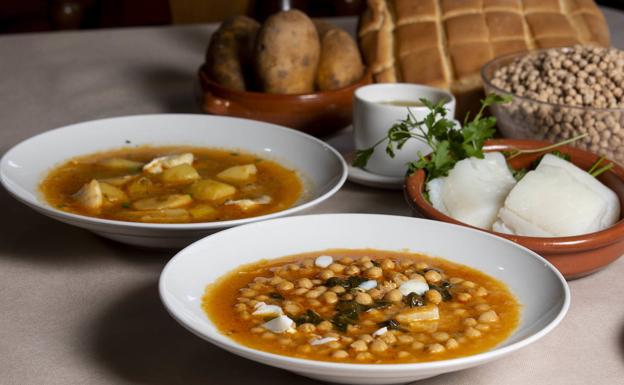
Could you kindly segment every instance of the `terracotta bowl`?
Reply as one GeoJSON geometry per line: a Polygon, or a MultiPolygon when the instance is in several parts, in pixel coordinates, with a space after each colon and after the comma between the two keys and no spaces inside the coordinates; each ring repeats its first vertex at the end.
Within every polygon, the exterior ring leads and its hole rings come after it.
{"type": "Polygon", "coordinates": [[[273,94],[258,92],[231,90],[216,83],[209,78],[204,66],[199,68],[199,77],[202,90],[202,108],[204,112],[212,114],[240,117],[268,122],[289,127],[317,136],[327,135],[351,124],[352,116],[352,97],[356,88],[371,83],[372,79],[371,73],[367,72],[360,81],[349,86],[335,90],[304,94],[273,94]]]}
{"type": "MultiPolygon", "coordinates": [[[[575,279],[598,271],[621,256],[624,252],[624,221],[621,216],[619,221],[611,227],[601,231],[577,236],[547,238],[509,235],[486,230],[482,230],[513,241],[530,249],[544,257],[556,266],[567,279],[575,279]]],[[[423,217],[470,227],[474,227],[445,215],[434,208],[423,196],[425,176],[424,171],[420,170],[407,177],[404,190],[406,199],[415,216],[423,217]]],[[[506,151],[512,148],[527,149],[542,147],[551,143],[543,141],[500,139],[488,141],[485,147],[487,151],[506,151]]],[[[616,164],[611,170],[601,175],[598,179],[618,195],[621,206],[624,210],[624,169],[616,164]]],[[[587,170],[600,157],[586,151],[568,146],[561,146],[558,150],[571,156],[571,161],[576,165],[587,170]]],[[[508,162],[515,169],[527,167],[542,153],[519,156],[508,162]]]]}

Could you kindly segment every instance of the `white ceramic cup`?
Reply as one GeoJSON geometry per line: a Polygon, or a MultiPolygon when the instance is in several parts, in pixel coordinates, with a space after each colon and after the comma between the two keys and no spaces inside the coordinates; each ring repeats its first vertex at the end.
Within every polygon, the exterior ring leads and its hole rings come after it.
{"type": "MultiPolygon", "coordinates": [[[[386,136],[389,129],[397,122],[406,118],[408,114],[408,107],[381,103],[392,101],[418,102],[420,98],[425,98],[435,103],[446,99],[447,118],[454,119],[456,102],[455,98],[449,91],[429,86],[401,83],[381,83],[361,87],[356,90],[354,96],[353,122],[355,143],[355,148],[359,150],[369,148],[386,136]]],[[[405,176],[408,163],[417,159],[419,151],[424,155],[430,152],[429,146],[414,139],[410,139],[402,149],[395,152],[395,157],[391,158],[385,151],[385,143],[378,146],[369,160],[365,169],[371,173],[395,177],[405,176]]],[[[421,120],[428,114],[429,110],[425,106],[409,107],[409,108],[417,120],[421,120]]]]}

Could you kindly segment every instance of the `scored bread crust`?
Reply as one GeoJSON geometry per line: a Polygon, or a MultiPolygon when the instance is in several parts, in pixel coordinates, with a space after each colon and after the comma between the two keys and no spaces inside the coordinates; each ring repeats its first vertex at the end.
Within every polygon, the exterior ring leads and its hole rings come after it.
{"type": "Polygon", "coordinates": [[[609,31],[604,16],[593,0],[367,0],[367,6],[360,19],[358,33],[361,51],[368,67],[372,72],[376,82],[405,82],[425,84],[450,89],[458,98],[458,113],[462,114],[477,105],[481,87],[479,71],[483,64],[500,55],[537,49],[567,46],[578,44],[609,47],[610,43],[609,31]]]}

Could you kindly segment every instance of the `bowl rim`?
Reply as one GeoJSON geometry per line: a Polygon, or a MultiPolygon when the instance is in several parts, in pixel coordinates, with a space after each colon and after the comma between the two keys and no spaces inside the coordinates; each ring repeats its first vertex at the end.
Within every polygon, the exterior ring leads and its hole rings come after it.
{"type": "MultiPolygon", "coordinates": [[[[486,76],[487,73],[490,68],[497,65],[506,60],[528,56],[534,56],[546,51],[557,50],[569,51],[574,48],[571,46],[560,47],[546,48],[535,50],[528,52],[515,52],[496,57],[497,58],[492,59],[482,66],[480,70],[480,76],[485,86],[486,92],[489,87],[495,92],[500,94],[504,94],[512,96],[514,100],[520,100],[545,105],[555,108],[564,109],[572,109],[588,111],[609,112],[624,111],[624,107],[608,108],[601,108],[585,106],[576,106],[542,101],[524,96],[521,96],[509,91],[500,88],[491,83],[491,79],[486,76]]],[[[503,105],[494,106],[494,108],[505,108],[504,104],[503,105]]]]}
{"type": "MultiPolygon", "coordinates": [[[[404,195],[408,204],[412,210],[423,211],[428,217],[436,220],[463,226],[492,234],[521,244],[533,250],[547,251],[551,254],[564,254],[573,251],[587,250],[613,243],[617,241],[617,233],[624,234],[624,210],[617,222],[608,228],[595,232],[573,236],[557,237],[536,237],[512,235],[479,228],[457,220],[444,214],[436,209],[426,200],[422,194],[425,184],[425,174],[423,170],[419,170],[407,176],[404,185],[404,195]]],[[[522,139],[489,139],[484,146],[485,150],[501,151],[513,146],[517,147],[539,145],[548,145],[553,143],[545,141],[522,139]]],[[[617,162],[605,159],[614,164],[613,168],[607,172],[616,175],[619,179],[624,180],[624,169],[617,162]]],[[[583,153],[599,159],[597,155],[581,149],[565,145],[560,147],[572,152],[583,153]]]]}
{"type": "Polygon", "coordinates": [[[211,89],[216,89],[220,94],[229,95],[234,95],[247,98],[263,98],[267,100],[280,101],[284,101],[301,98],[306,99],[319,99],[343,93],[349,93],[360,87],[371,83],[373,72],[365,66],[363,74],[356,82],[343,87],[331,90],[319,91],[309,93],[289,94],[270,93],[258,91],[237,90],[225,87],[217,83],[209,76],[206,68],[208,64],[204,63],[198,69],[198,75],[200,79],[200,84],[204,92],[211,92],[211,89]]]}
{"type": "MultiPolygon", "coordinates": [[[[452,227],[460,231],[472,232],[480,236],[494,238],[511,246],[522,250],[548,268],[561,284],[564,298],[560,311],[550,322],[537,332],[507,346],[500,346],[503,341],[489,350],[475,354],[450,359],[412,363],[384,364],[372,364],[342,363],[292,357],[268,352],[248,347],[223,335],[217,330],[214,335],[224,336],[223,340],[219,340],[199,330],[188,324],[177,315],[167,293],[167,282],[169,272],[178,259],[183,258],[188,249],[199,247],[199,243],[212,236],[218,236],[218,234],[209,235],[193,243],[181,250],[169,260],[161,272],[158,285],[160,299],[170,316],[186,329],[197,336],[226,350],[242,351],[252,356],[258,356],[273,361],[277,361],[286,364],[295,364],[306,369],[316,369],[320,368],[335,369],[356,369],[367,373],[376,372],[391,372],[399,370],[406,371],[432,369],[444,369],[473,364],[477,365],[505,355],[522,348],[542,338],[559,325],[568,312],[571,300],[571,293],[566,280],[554,265],[532,250],[522,245],[490,233],[484,232],[474,228],[445,222],[435,221],[444,226],[452,227]]],[[[274,219],[267,221],[248,224],[242,227],[260,226],[277,221],[296,221],[302,218],[329,217],[360,217],[364,219],[389,217],[418,222],[433,222],[429,219],[383,214],[346,213],[332,213],[330,214],[317,214],[274,219]]],[[[239,227],[224,230],[218,233],[237,231],[239,227]]]]}
{"type": "MultiPolygon", "coordinates": [[[[205,230],[225,228],[290,215],[305,210],[322,202],[334,195],[344,184],[348,175],[347,163],[337,150],[327,143],[306,133],[272,123],[228,116],[218,116],[219,119],[236,120],[254,124],[268,125],[273,130],[289,135],[299,136],[311,141],[327,151],[338,161],[340,178],[329,190],[315,198],[290,207],[286,209],[262,215],[226,221],[183,223],[145,223],[106,219],[71,213],[53,207],[41,197],[39,191],[29,191],[36,198],[32,200],[22,195],[5,171],[11,154],[30,142],[50,134],[81,125],[99,122],[110,122],[130,118],[135,119],[161,117],[177,117],[192,116],[204,119],[213,119],[214,116],[202,114],[174,113],[166,113],[162,114],[150,114],[128,115],[84,121],[63,126],[42,132],[19,142],[6,151],[0,160],[0,183],[14,198],[23,203],[51,216],[73,222],[90,223],[96,225],[103,225],[129,229],[168,230],[205,230]]],[[[45,172],[47,176],[53,166],[49,166],[45,172]]],[[[79,155],[68,155],[66,160],[79,155]]]]}

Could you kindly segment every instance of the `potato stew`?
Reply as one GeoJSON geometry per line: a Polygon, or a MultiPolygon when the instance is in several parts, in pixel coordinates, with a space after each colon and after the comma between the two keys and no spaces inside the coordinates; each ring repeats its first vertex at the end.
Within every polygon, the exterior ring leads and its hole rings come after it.
{"type": "Polygon", "coordinates": [[[308,253],[242,266],[207,287],[202,306],[221,332],[243,345],[272,353],[317,360],[358,363],[406,363],[447,359],[479,353],[495,346],[511,334],[519,320],[519,305],[504,284],[476,270],[444,260],[416,254],[371,250],[330,250],[320,253],[308,253]]]}
{"type": "Polygon", "coordinates": [[[40,186],[46,200],[53,206],[69,212],[109,219],[137,222],[172,223],[222,221],[261,215],[286,209],[294,204],[302,194],[302,183],[296,173],[283,167],[277,163],[248,154],[217,149],[190,147],[146,147],[126,148],[74,158],[51,171],[40,186]]]}

